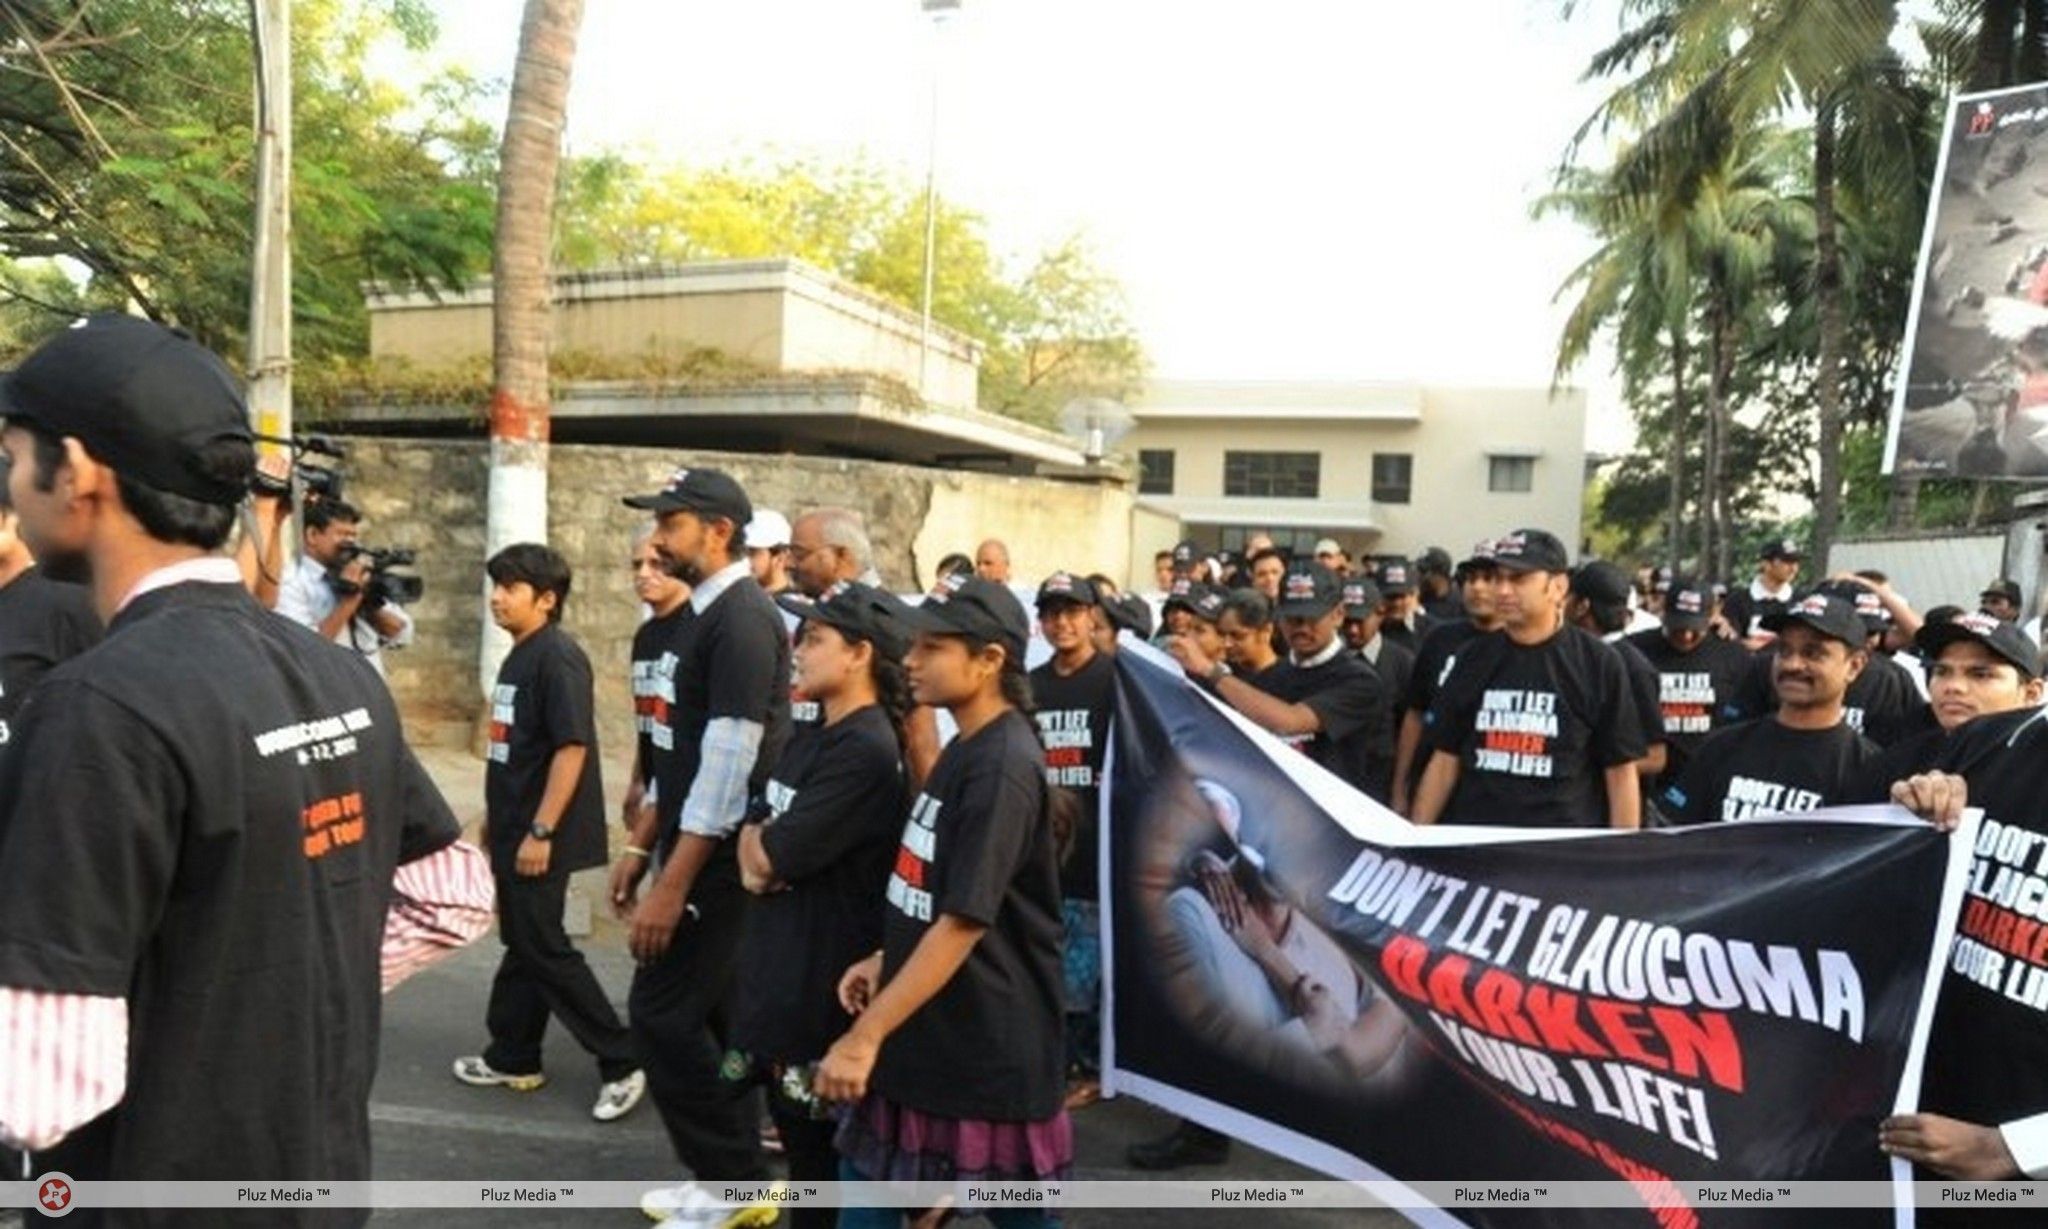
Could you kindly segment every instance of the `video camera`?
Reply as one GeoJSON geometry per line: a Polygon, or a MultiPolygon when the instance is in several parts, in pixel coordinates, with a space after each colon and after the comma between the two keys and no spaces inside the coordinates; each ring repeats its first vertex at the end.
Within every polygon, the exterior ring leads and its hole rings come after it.
{"type": "Polygon", "coordinates": [[[336,501],[342,499],[344,476],[339,464],[348,456],[345,445],[327,435],[308,434],[288,438],[258,435],[256,440],[289,448],[292,464],[290,479],[281,480],[258,470],[252,477],[251,490],[256,495],[277,498],[288,497],[294,484],[302,491],[307,501],[323,500],[336,501]]]}
{"type": "Polygon", "coordinates": [[[342,547],[336,564],[337,570],[359,558],[368,561],[371,571],[362,586],[365,607],[373,610],[386,604],[409,605],[417,602],[424,592],[424,581],[414,568],[416,553],[413,549],[367,547],[357,543],[348,543],[342,547]]]}

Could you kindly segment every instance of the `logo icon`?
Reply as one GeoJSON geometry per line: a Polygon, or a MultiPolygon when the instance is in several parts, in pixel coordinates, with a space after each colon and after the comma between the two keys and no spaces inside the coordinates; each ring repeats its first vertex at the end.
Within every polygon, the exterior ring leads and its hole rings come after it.
{"type": "Polygon", "coordinates": [[[56,1172],[43,1174],[35,1183],[35,1196],[37,1210],[47,1217],[62,1217],[69,1213],[75,1200],[75,1186],[68,1175],[56,1172]]]}
{"type": "Polygon", "coordinates": [[[1975,111],[1970,119],[1967,132],[1972,136],[1984,135],[1992,131],[1995,125],[1995,114],[1989,102],[1979,102],[1975,111]]]}

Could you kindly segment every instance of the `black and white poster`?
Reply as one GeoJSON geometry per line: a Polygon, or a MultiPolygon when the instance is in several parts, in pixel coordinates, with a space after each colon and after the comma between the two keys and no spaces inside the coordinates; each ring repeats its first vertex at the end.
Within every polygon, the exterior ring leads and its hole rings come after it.
{"type": "MultiPolygon", "coordinates": [[[[1878,1119],[1911,1104],[1931,1003],[1961,896],[1972,824],[1953,838],[1903,816],[1755,821],[1641,833],[1412,827],[1191,687],[1166,658],[1130,644],[1118,654],[1118,701],[1104,810],[1105,975],[1111,987],[1104,1088],[1134,1095],[1339,1178],[1386,1183],[1575,1181],[1628,1182],[1646,1197],[1643,1210],[1411,1212],[1420,1223],[1714,1226],[1754,1223],[1758,1210],[1687,1203],[1679,1188],[1690,1182],[1820,1179],[1904,1184],[1908,1175],[1877,1150],[1878,1119]]],[[[1910,1224],[1910,1210],[1872,1208],[1831,1214],[1829,1224],[1910,1224]]]]}
{"type": "Polygon", "coordinates": [[[1885,465],[1887,473],[1974,478],[2040,478],[2048,475],[2048,190],[2042,175],[2048,164],[2048,87],[2036,85],[1960,97],[1953,100],[1936,173],[1892,413],[1885,465]]]}

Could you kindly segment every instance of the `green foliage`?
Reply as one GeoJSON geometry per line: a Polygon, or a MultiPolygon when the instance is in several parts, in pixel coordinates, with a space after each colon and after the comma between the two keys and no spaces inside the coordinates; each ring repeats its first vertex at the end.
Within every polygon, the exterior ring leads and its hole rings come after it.
{"type": "MultiPolygon", "coordinates": [[[[35,70],[0,73],[0,185],[0,257],[63,259],[87,281],[86,297],[99,304],[127,304],[184,326],[222,353],[237,354],[246,325],[253,214],[254,86],[249,7],[241,0],[23,0],[0,6],[40,51],[35,70]]],[[[368,334],[360,284],[369,281],[426,289],[456,285],[488,266],[492,222],[491,126],[473,114],[480,88],[457,75],[433,78],[416,90],[403,90],[372,70],[379,50],[422,49],[434,36],[431,10],[420,0],[299,0],[293,5],[295,342],[302,360],[362,351],[368,334]]]]}
{"type": "MultiPolygon", "coordinates": [[[[922,305],[926,224],[923,191],[863,161],[837,167],[792,163],[703,168],[638,166],[613,152],[568,163],[558,213],[557,257],[563,268],[644,267],[713,258],[793,257],[818,265],[914,311],[922,305]]],[[[985,349],[980,396],[981,408],[1048,425],[1067,401],[1088,396],[1124,397],[1134,393],[1145,372],[1144,355],[1126,315],[1120,286],[1095,263],[1082,240],[1070,237],[1015,269],[991,248],[981,216],[941,199],[937,209],[932,318],[981,342],[985,349]]]]}

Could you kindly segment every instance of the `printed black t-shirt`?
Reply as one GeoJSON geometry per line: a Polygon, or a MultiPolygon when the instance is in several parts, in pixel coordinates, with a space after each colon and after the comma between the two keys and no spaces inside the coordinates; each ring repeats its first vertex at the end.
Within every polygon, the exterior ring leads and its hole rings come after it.
{"type": "Polygon", "coordinates": [[[574,794],[555,826],[548,872],[552,877],[603,864],[607,856],[591,665],[581,646],[552,622],[514,646],[502,663],[494,689],[486,769],[486,835],[494,869],[500,876],[512,876],[519,846],[538,816],[554,754],[566,746],[583,746],[585,757],[574,794]]]}
{"type": "Polygon", "coordinates": [[[1920,1109],[1991,1127],[2048,1111],[2048,942],[2039,914],[2048,886],[2048,721],[2039,709],[1998,714],[1973,720],[1952,733],[1938,766],[1966,777],[1970,804],[1984,809],[1957,929],[1946,965],[1929,1040],[1920,1109]]]}
{"type": "Polygon", "coordinates": [[[734,1028],[734,1046],[759,1058],[789,1063],[816,1061],[852,1023],[837,1001],[837,984],[847,968],[881,946],[883,917],[880,909],[904,815],[905,780],[896,732],[883,708],[871,704],[833,723],[808,730],[790,742],[766,788],[763,846],[785,888],[754,897],[748,909],[738,962],[738,997],[734,1028]]]}
{"type": "Polygon", "coordinates": [[[882,1045],[872,1086],[896,1103],[942,1117],[1018,1122],[1042,1122],[1057,1113],[1063,1096],[1062,923],[1054,841],[1046,801],[1042,755],[1028,718],[1012,709],[944,750],[910,809],[885,895],[884,980],[899,972],[936,917],[950,914],[988,927],[954,977],[882,1045]]]}
{"type": "Polygon", "coordinates": [[[1114,661],[1108,654],[1098,653],[1071,675],[1061,676],[1050,661],[1032,671],[1030,677],[1036,719],[1044,745],[1047,782],[1074,794],[1080,808],[1071,845],[1061,867],[1061,890],[1064,898],[1092,902],[1098,898],[1099,858],[1099,780],[1107,745],[1114,684],[1114,661]]]}
{"type": "MultiPolygon", "coordinates": [[[[381,945],[395,866],[437,852],[459,835],[455,817],[405,745],[390,691],[363,658],[261,608],[239,584],[181,583],[141,595],[114,618],[103,643],[50,671],[24,704],[18,753],[0,760],[0,985],[54,993],[126,998],[129,1029],[125,1099],[47,1155],[78,1180],[243,1180],[258,1172],[283,1180],[367,1180],[370,1176],[368,1102],[379,1046],[381,945]]],[[[279,1213],[266,1224],[362,1224],[368,1212],[279,1213]]],[[[219,1224],[218,1211],[154,1212],[148,1223],[196,1227],[219,1224]]]]}
{"type": "Polygon", "coordinates": [[[1735,704],[1740,690],[1752,667],[1752,656],[1737,643],[1709,634],[1691,652],[1682,652],[1672,645],[1661,629],[1655,628],[1626,637],[1658,673],[1658,705],[1662,716],[1667,747],[1667,767],[1659,782],[1674,783],[1690,755],[1710,733],[1741,718],[1735,704]]]}
{"type": "MultiPolygon", "coordinates": [[[[678,822],[701,762],[703,734],[713,718],[731,718],[761,724],[763,738],[748,784],[749,799],[758,800],[790,735],[790,646],[782,612],[751,577],[740,577],[681,629],[674,670],[675,702],[671,709],[669,728],[672,751],[656,758],[656,779],[659,797],[661,850],[665,858],[679,837],[678,822]]],[[[698,881],[730,887],[738,882],[730,841],[723,842],[698,881]]]]}
{"type": "Polygon", "coordinates": [[[1584,630],[1567,625],[1539,645],[1517,645],[1502,631],[1479,637],[1463,649],[1425,719],[1424,751],[1455,754],[1462,766],[1457,784],[1441,822],[1540,827],[1597,827],[1606,825],[1603,770],[1639,759],[1648,753],[1621,655],[1584,630]]]}
{"type": "Polygon", "coordinates": [[[1661,704],[1661,681],[1659,673],[1637,647],[1623,638],[1609,643],[1620,657],[1625,669],[1635,713],[1645,746],[1650,746],[1667,741],[1661,704]]]}
{"type": "Polygon", "coordinates": [[[1846,802],[1852,786],[1879,750],[1845,722],[1823,730],[1793,729],[1769,717],[1746,721],[1716,732],[1697,748],[1679,779],[1658,797],[1659,808],[1670,823],[1681,826],[1779,813],[1795,813],[1846,802]]]}
{"type": "Polygon", "coordinates": [[[1253,685],[1275,698],[1312,709],[1319,720],[1319,729],[1311,735],[1277,736],[1358,790],[1385,802],[1391,782],[1393,746],[1390,701],[1378,671],[1355,652],[1341,648],[1326,661],[1312,666],[1285,659],[1260,674],[1253,685]]]}
{"type": "Polygon", "coordinates": [[[1482,630],[1467,618],[1434,626],[1417,649],[1415,663],[1410,672],[1409,685],[1401,697],[1404,709],[1425,715],[1434,703],[1438,691],[1455,663],[1459,650],[1472,639],[1482,634],[1482,630]]]}
{"type": "Polygon", "coordinates": [[[1894,743],[1869,760],[1857,774],[1839,801],[1846,804],[1889,802],[1892,785],[1909,777],[1933,770],[1943,754],[1947,743],[1947,733],[1937,724],[1894,743]]]}
{"type": "Polygon", "coordinates": [[[635,775],[644,783],[653,783],[655,765],[660,757],[673,749],[670,712],[675,702],[676,645],[684,625],[695,613],[686,601],[666,616],[657,614],[643,621],[635,631],[631,651],[631,685],[636,741],[635,775]]]}
{"type": "Polygon", "coordinates": [[[14,718],[30,689],[51,669],[96,644],[101,636],[101,624],[93,609],[90,591],[85,586],[53,580],[33,566],[0,589],[0,749],[12,741],[14,718]]]}

